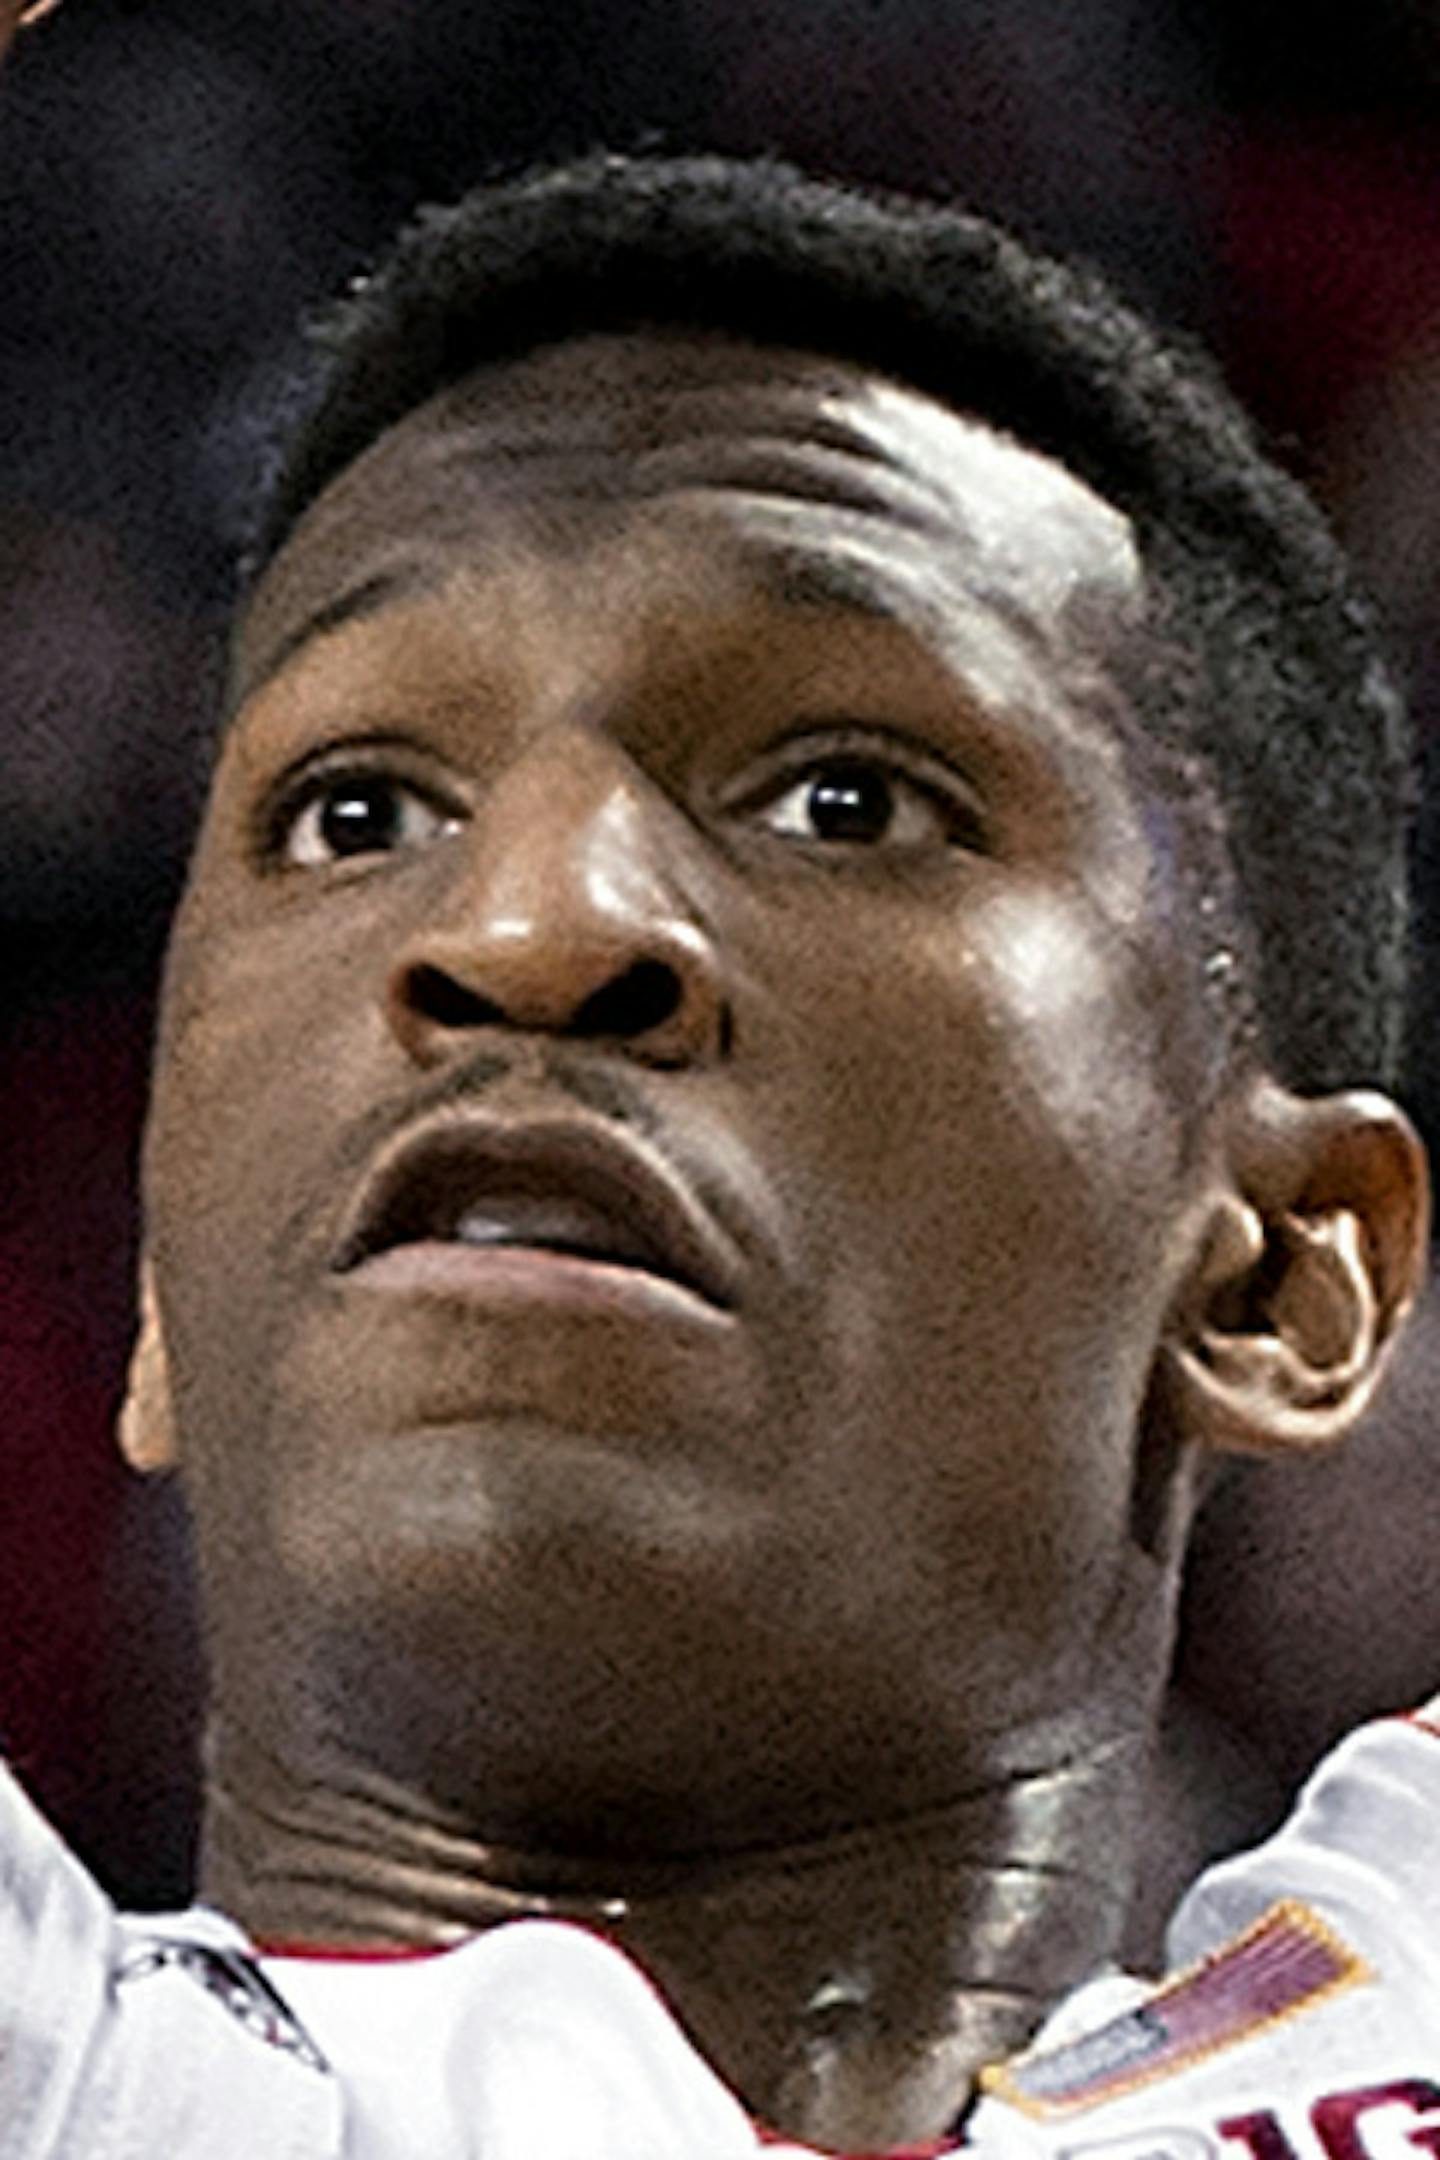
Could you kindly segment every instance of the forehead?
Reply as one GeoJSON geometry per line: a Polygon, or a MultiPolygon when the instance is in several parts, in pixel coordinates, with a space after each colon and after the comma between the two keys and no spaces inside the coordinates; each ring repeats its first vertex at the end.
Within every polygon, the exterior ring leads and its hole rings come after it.
{"type": "Polygon", "coordinates": [[[519,558],[572,555],[600,542],[623,541],[653,579],[657,556],[688,562],[697,611],[745,585],[780,600],[874,613],[947,643],[985,626],[991,673],[1007,646],[1011,671],[1107,655],[1143,614],[1143,578],[1128,520],[1059,463],[922,394],[844,362],[706,336],[639,333],[579,339],[477,373],[410,414],[340,475],[312,506],[260,581],[237,639],[235,697],[240,703],[303,646],[352,620],[443,585],[460,569],[513,575],[519,558]]]}

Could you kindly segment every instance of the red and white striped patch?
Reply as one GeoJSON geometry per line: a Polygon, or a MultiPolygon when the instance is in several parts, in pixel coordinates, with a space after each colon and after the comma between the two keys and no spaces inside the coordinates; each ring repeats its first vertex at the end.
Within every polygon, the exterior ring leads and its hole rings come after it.
{"type": "Polygon", "coordinates": [[[1275,1903],[1251,1928],[1129,2009],[1078,2040],[1033,2051],[982,2073],[982,2089],[1034,2118],[1052,2118],[1111,2099],[1206,2060],[1320,2004],[1345,1988],[1371,1979],[1364,1962],[1314,1912],[1296,1900],[1275,1903]]]}

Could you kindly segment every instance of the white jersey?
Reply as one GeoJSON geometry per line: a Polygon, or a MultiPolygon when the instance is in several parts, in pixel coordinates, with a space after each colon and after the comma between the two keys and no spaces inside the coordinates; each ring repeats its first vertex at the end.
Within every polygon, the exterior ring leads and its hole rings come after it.
{"type": "MultiPolygon", "coordinates": [[[[230,1923],[200,1910],[168,1919],[122,1919],[2,1770],[0,1774],[0,2160],[736,2160],[794,2160],[803,2151],[760,2130],[697,2054],[647,1981],[617,1950],[580,1929],[552,1921],[515,1922],[441,1954],[369,1960],[258,1956],[230,1923]]],[[[1371,1725],[1345,1743],[1313,1779],[1289,1825],[1266,1845],[1205,1875],[1180,1908],[1170,1938],[1178,1970],[1156,1986],[1113,1975],[1080,1989],[1025,2054],[985,2075],[982,2096],[940,2151],[1022,2160],[1407,2160],[1440,2153],[1440,1732],[1422,1718],[1371,1725]]]]}

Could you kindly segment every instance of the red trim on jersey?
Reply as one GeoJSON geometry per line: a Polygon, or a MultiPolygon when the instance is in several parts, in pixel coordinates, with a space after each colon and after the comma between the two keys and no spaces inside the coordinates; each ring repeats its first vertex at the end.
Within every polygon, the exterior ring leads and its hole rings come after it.
{"type": "Polygon", "coordinates": [[[416,1945],[390,1944],[366,1946],[326,1945],[272,1938],[255,1938],[254,1943],[255,1953],[262,1958],[281,1958],[301,1961],[343,1963],[386,1963],[439,1956],[459,1947],[460,1943],[440,1945],[416,1945]]]}
{"type": "Polygon", "coordinates": [[[780,2146],[809,2155],[813,2153],[817,2160],[948,2160],[964,2151],[963,2144],[948,2138],[865,2154],[852,2152],[842,2154],[831,2148],[814,2147],[757,2123],[753,2125],[761,2147],[780,2146]]]}
{"type": "MultiPolygon", "coordinates": [[[[478,1938],[473,1933],[450,1945],[377,1945],[366,1947],[318,1944],[269,1938],[254,1938],[254,1946],[259,1957],[350,1964],[403,1962],[442,1956],[478,1938]]],[[[812,2146],[785,2133],[774,2130],[752,2118],[751,2122],[760,2147],[787,2147],[818,2160],[951,2160],[966,2149],[963,2135],[867,2153],[847,2152],[812,2146]]],[[[662,1993],[641,1965],[611,1940],[581,1923],[553,1920],[547,1925],[572,1927],[615,1950],[646,1984],[666,2016],[674,2022],[674,2014],[662,1993]]]]}

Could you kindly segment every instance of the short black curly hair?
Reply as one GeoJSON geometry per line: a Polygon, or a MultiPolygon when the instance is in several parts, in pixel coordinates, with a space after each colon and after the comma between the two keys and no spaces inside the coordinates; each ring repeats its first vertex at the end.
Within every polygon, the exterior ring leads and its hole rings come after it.
{"type": "Polygon", "coordinates": [[[477,367],[573,336],[642,327],[709,330],[869,365],[1056,458],[1130,518],[1171,656],[1136,697],[1141,723],[1186,829],[1192,900],[1205,915],[1211,975],[1279,1075],[1306,1091],[1393,1079],[1403,1020],[1410,757],[1403,713],[1380,656],[1373,622],[1315,505],[1257,446],[1253,431],[1202,355],[1163,340],[1087,272],[1039,257],[972,214],[820,182],[774,161],[598,156],[474,191],[453,207],[423,211],[380,268],[319,325],[273,450],[249,565],[257,576],[313,499],[388,426],[477,367]]]}

